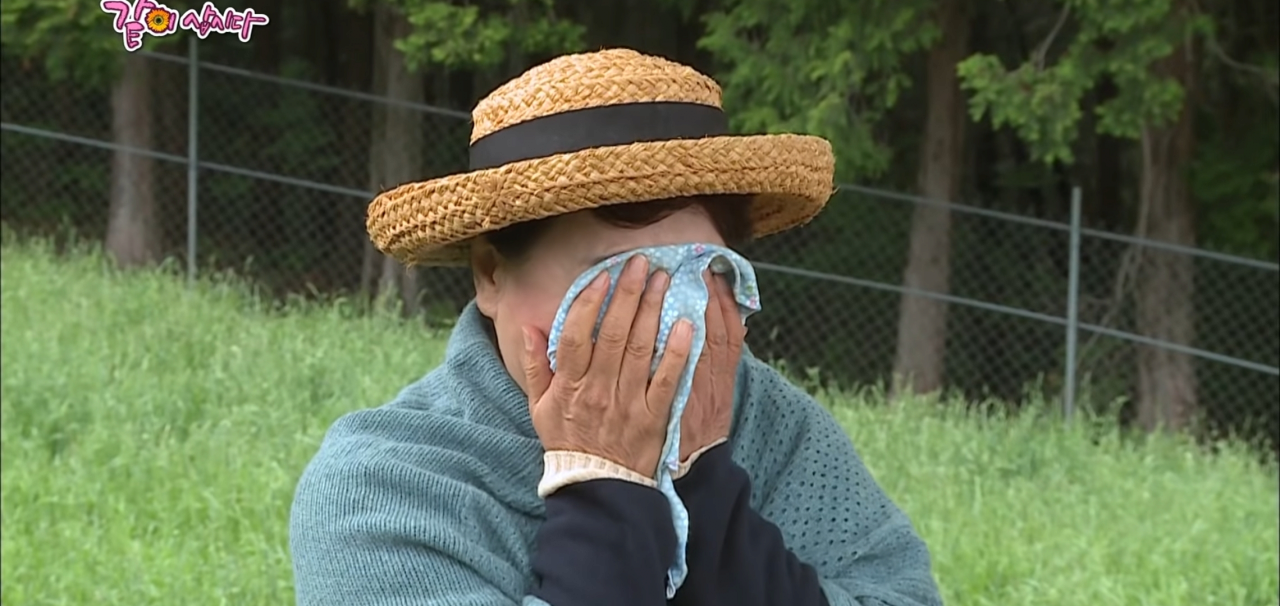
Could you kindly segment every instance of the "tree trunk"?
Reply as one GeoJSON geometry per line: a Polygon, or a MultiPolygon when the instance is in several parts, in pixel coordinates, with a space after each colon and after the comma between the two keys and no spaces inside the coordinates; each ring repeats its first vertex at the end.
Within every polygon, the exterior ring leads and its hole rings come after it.
{"type": "MultiPolygon", "coordinates": [[[[1151,239],[1187,246],[1195,246],[1193,211],[1186,172],[1194,152],[1193,109],[1190,102],[1185,102],[1174,125],[1145,128],[1141,140],[1143,156],[1140,191],[1147,218],[1147,233],[1141,234],[1151,239]]],[[[1185,254],[1148,248],[1143,251],[1136,282],[1135,303],[1137,331],[1144,336],[1182,345],[1192,345],[1195,337],[1193,258],[1185,254]]],[[[1189,355],[1157,347],[1139,346],[1137,352],[1138,387],[1137,422],[1145,430],[1165,429],[1174,431],[1187,428],[1197,414],[1197,388],[1194,359],[1189,355]]],[[[1174,53],[1153,66],[1158,75],[1174,79],[1182,84],[1189,100],[1194,93],[1194,66],[1190,48],[1180,46],[1174,53]]]]}
{"type": "MultiPolygon", "coordinates": [[[[958,85],[956,66],[966,55],[969,30],[967,7],[963,0],[944,0],[938,4],[938,21],[944,37],[930,50],[927,60],[927,80],[928,102],[925,133],[921,150],[918,186],[922,197],[939,201],[955,201],[963,172],[962,156],[965,103],[958,85]]],[[[915,393],[933,392],[942,386],[945,355],[947,307],[944,302],[905,294],[901,301],[894,375],[915,393]]],[[[949,208],[918,204],[913,212],[908,260],[902,281],[906,287],[944,294],[949,291],[951,216],[949,208]]]]}
{"type": "MultiPolygon", "coordinates": [[[[385,130],[386,106],[380,103],[371,103],[371,120],[370,147],[368,157],[368,190],[375,193],[381,192],[387,183],[382,174],[382,167],[385,130]]],[[[386,71],[385,66],[389,45],[383,42],[387,32],[388,11],[380,4],[374,9],[372,17],[373,41],[370,64],[372,77],[371,94],[385,96],[386,92],[386,71]]],[[[373,300],[374,286],[379,280],[380,270],[379,253],[371,241],[366,238],[360,278],[360,291],[369,300],[373,300]]]]}
{"type": "MultiPolygon", "coordinates": [[[[348,10],[342,17],[348,26],[340,29],[339,43],[346,51],[341,56],[343,76],[339,86],[353,90],[382,94],[381,90],[371,89],[372,44],[374,25],[369,11],[348,10]]],[[[344,146],[352,146],[359,142],[366,147],[366,167],[362,169],[355,163],[345,164],[336,176],[341,185],[377,192],[377,180],[369,171],[374,134],[380,131],[381,125],[376,122],[371,132],[367,107],[377,112],[379,108],[378,104],[361,103],[356,105],[343,104],[338,112],[339,118],[335,124],[342,134],[344,146]]],[[[372,260],[376,259],[376,254],[363,228],[368,200],[352,198],[343,201],[342,207],[333,214],[334,232],[339,238],[356,237],[354,249],[362,252],[354,277],[344,265],[340,280],[344,283],[353,278],[361,300],[365,300],[371,291],[372,260]]]]}
{"type": "MultiPolygon", "coordinates": [[[[422,114],[419,110],[396,106],[386,106],[382,150],[381,175],[389,187],[417,180],[422,177],[422,114]]],[[[410,72],[402,53],[393,46],[395,40],[409,36],[413,27],[398,10],[380,4],[380,10],[392,11],[387,23],[387,35],[377,39],[376,43],[386,47],[378,52],[386,52],[384,64],[387,99],[418,103],[424,102],[424,86],[422,77],[410,72]]],[[[402,268],[390,257],[384,260],[380,292],[381,297],[388,297],[398,288],[405,316],[417,315],[420,305],[420,282],[417,269],[402,268]]]]}
{"type": "MultiPolygon", "coordinates": [[[[280,65],[282,52],[281,37],[283,28],[277,27],[265,27],[257,29],[254,33],[252,48],[254,57],[253,62],[257,71],[269,74],[278,74],[280,65]]],[[[283,0],[257,0],[253,6],[256,11],[267,16],[275,23],[283,22],[283,0]]]]}
{"type": "Polygon", "coordinates": [[[657,10],[649,0],[627,0],[619,7],[620,27],[617,35],[621,38],[622,46],[633,48],[643,52],[678,60],[677,36],[679,29],[673,22],[674,7],[666,10],[657,10]]]}
{"type": "MultiPolygon", "coordinates": [[[[335,37],[330,28],[330,12],[327,6],[335,0],[311,0],[310,6],[300,24],[301,34],[299,41],[309,62],[315,70],[314,76],[323,84],[333,84],[329,79],[336,50],[335,37]]],[[[378,5],[383,3],[379,0],[378,5]]]]}
{"type": "MultiPolygon", "coordinates": [[[[105,246],[108,253],[124,268],[156,263],[161,255],[161,244],[153,182],[153,158],[118,149],[113,154],[111,175],[110,206],[105,246]]],[[[125,56],[123,70],[111,93],[113,139],[116,144],[133,148],[152,149],[152,121],[149,61],[145,56],[130,53],[125,56]]]]}

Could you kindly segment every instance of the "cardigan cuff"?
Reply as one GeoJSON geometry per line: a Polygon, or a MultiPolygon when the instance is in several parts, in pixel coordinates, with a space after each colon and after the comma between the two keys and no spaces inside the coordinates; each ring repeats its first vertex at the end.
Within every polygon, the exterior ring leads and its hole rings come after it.
{"type": "Polygon", "coordinates": [[[725,437],[717,440],[705,446],[690,454],[686,460],[680,463],[677,469],[672,474],[673,479],[679,479],[687,475],[694,464],[700,456],[715,447],[727,442],[729,438],[725,437]]]}
{"type": "Polygon", "coordinates": [[[655,480],[644,476],[617,463],[598,456],[584,453],[567,451],[549,451],[544,454],[544,472],[537,488],[538,497],[545,498],[566,486],[592,480],[609,479],[621,480],[656,489],[657,484],[655,480]]]}

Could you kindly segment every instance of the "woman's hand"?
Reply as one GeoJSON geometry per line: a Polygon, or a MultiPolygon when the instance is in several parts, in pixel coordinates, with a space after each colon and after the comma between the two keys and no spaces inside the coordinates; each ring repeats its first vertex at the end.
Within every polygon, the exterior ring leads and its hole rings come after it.
{"type": "Polygon", "coordinates": [[[648,262],[640,254],[630,259],[620,276],[594,346],[592,342],[593,329],[607,294],[610,276],[604,272],[578,296],[567,314],[558,349],[558,368],[553,374],[546,356],[546,336],[531,328],[525,328],[525,369],[533,424],[545,450],[578,452],[598,456],[623,466],[646,477],[654,477],[660,461],[670,410],[682,371],[689,356],[693,334],[692,325],[686,319],[677,322],[669,336],[664,355],[651,381],[649,377],[663,300],[670,278],[660,270],[647,280],[648,262]]]}
{"type": "Polygon", "coordinates": [[[742,323],[739,308],[726,278],[707,271],[704,275],[710,297],[706,314],[706,340],[696,367],[692,392],[682,417],[681,426],[680,461],[685,463],[693,453],[729,435],[732,419],[734,393],[738,366],[747,329],[742,323]]]}

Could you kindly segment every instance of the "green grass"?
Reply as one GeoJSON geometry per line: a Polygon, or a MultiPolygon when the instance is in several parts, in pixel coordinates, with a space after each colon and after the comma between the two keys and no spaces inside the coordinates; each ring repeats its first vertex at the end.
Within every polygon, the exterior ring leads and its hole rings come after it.
{"type": "MultiPolygon", "coordinates": [[[[38,245],[9,243],[3,248],[2,285],[3,472],[2,601],[6,606],[47,605],[291,604],[292,600],[286,521],[294,483],[331,421],[346,411],[379,404],[441,360],[441,338],[386,317],[357,317],[336,304],[270,311],[232,283],[206,283],[188,292],[179,280],[159,272],[123,276],[106,271],[98,257],[83,254],[60,260],[38,245]]],[[[1065,425],[1043,416],[986,419],[920,401],[889,409],[871,394],[824,396],[883,485],[914,520],[933,550],[937,576],[951,605],[1032,605],[1273,606],[1280,591],[1277,469],[1233,446],[1212,457],[1177,439],[1124,440],[1104,422],[1065,425]]]]}

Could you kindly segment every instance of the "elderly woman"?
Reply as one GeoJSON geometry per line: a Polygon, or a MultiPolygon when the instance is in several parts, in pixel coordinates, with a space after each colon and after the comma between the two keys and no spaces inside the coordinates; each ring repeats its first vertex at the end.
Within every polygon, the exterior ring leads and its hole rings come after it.
{"type": "Polygon", "coordinates": [[[469,173],[397,187],[373,200],[368,220],[370,235],[382,251],[410,264],[470,264],[477,297],[460,315],[441,365],[382,407],[350,413],[336,422],[299,482],[290,523],[298,604],[344,606],[549,604],[553,606],[752,605],[911,606],[940,604],[927,550],[904,515],[879,488],[830,414],[744,348],[745,317],[760,309],[753,270],[732,247],[806,222],[822,208],[832,191],[834,157],[823,139],[795,135],[729,136],[717,84],[690,68],[623,49],[562,57],[530,70],[481,101],[475,110],[469,173]]]}

